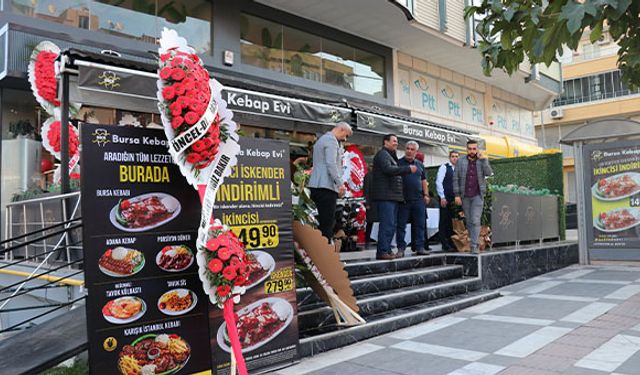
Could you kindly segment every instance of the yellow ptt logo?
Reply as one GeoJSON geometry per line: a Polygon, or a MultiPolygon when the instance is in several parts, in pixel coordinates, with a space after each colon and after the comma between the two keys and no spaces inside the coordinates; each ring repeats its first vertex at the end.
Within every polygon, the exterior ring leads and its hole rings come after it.
{"type": "Polygon", "coordinates": [[[110,352],[114,351],[117,347],[117,340],[113,337],[109,337],[104,340],[103,345],[104,350],[110,352]]]}

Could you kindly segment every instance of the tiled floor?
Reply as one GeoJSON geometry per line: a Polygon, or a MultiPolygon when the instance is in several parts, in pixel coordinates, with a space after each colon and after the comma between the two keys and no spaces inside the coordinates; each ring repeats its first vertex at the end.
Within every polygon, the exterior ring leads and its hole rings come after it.
{"type": "Polygon", "coordinates": [[[302,360],[301,364],[275,372],[280,375],[422,374],[431,375],[640,375],[640,267],[616,266],[574,266],[506,287],[500,290],[505,296],[459,312],[347,347],[302,360]]]}

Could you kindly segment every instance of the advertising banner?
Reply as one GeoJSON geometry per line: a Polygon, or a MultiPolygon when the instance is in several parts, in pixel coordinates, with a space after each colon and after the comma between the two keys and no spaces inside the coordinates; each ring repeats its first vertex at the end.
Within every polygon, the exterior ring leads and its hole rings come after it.
{"type": "Polygon", "coordinates": [[[437,96],[437,80],[429,76],[421,74],[415,71],[410,71],[410,90],[411,104],[414,109],[429,112],[435,113],[438,111],[437,96]]]}
{"type": "Polygon", "coordinates": [[[455,85],[445,81],[438,80],[438,106],[440,114],[446,117],[458,120],[462,120],[462,92],[460,86],[455,85]]]}
{"type": "Polygon", "coordinates": [[[162,131],[136,128],[83,124],[81,128],[82,138],[82,204],[84,219],[83,237],[85,253],[85,280],[89,293],[86,305],[91,373],[96,374],[166,374],[179,372],[183,374],[210,373],[211,361],[208,339],[208,299],[202,290],[195,262],[195,244],[200,214],[198,193],[186,183],[167,151],[167,142],[162,131]]]}
{"type": "Polygon", "coordinates": [[[519,108],[510,104],[506,104],[507,114],[507,123],[508,121],[507,130],[517,134],[521,133],[520,112],[519,108]]]}
{"type": "MultiPolygon", "coordinates": [[[[218,191],[214,207],[215,216],[231,229],[245,245],[251,257],[250,274],[246,292],[236,310],[238,317],[237,325],[243,352],[249,372],[253,374],[257,372],[295,361],[298,356],[298,333],[292,226],[292,215],[289,164],[289,147],[287,142],[265,139],[241,138],[237,164],[218,191]]],[[[210,309],[210,335],[214,374],[226,375],[230,373],[229,351],[230,347],[222,310],[210,309]]]]}
{"type": "Polygon", "coordinates": [[[463,120],[468,123],[471,123],[477,125],[485,125],[484,112],[484,95],[465,88],[462,92],[463,94],[463,120]]]}
{"type": "Polygon", "coordinates": [[[585,175],[587,198],[587,214],[592,220],[592,225],[588,225],[590,247],[598,248],[637,249],[640,245],[640,145],[636,142],[617,142],[589,145],[585,146],[585,175]]]}

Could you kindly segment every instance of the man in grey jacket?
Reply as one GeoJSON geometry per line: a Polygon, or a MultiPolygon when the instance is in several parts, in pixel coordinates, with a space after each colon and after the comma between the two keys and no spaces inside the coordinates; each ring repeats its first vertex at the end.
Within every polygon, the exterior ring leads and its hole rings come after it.
{"type": "Polygon", "coordinates": [[[462,206],[469,235],[471,244],[471,253],[479,253],[479,239],[481,219],[484,203],[484,196],[486,192],[486,178],[492,175],[493,173],[488,160],[478,149],[478,143],[474,140],[467,141],[467,155],[458,160],[454,173],[454,185],[455,203],[462,206]]]}
{"type": "Polygon", "coordinates": [[[311,198],[315,203],[318,210],[319,229],[331,244],[335,222],[336,201],[338,197],[343,195],[345,191],[341,175],[343,151],[338,142],[346,141],[347,137],[352,136],[352,128],[346,123],[342,122],[335,125],[333,129],[323,135],[316,141],[313,151],[313,167],[308,186],[311,191],[311,198]]]}

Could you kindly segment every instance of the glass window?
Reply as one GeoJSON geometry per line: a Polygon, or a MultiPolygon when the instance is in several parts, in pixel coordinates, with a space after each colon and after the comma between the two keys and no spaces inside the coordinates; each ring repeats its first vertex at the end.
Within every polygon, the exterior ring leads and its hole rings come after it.
{"type": "Polygon", "coordinates": [[[327,83],[349,89],[354,89],[353,83],[355,66],[354,57],[354,49],[343,44],[329,40],[323,38],[322,51],[322,64],[323,70],[322,82],[327,83]]]}
{"type": "Polygon", "coordinates": [[[355,49],[355,73],[354,82],[356,91],[361,92],[380,97],[385,97],[385,81],[384,77],[385,71],[385,62],[383,57],[378,55],[357,49],[355,49]]]}
{"type": "Polygon", "coordinates": [[[591,96],[590,100],[597,100],[602,99],[602,79],[601,75],[598,75],[590,77],[590,96],[591,96]]]}
{"type": "Polygon", "coordinates": [[[320,37],[285,26],[283,36],[284,60],[284,70],[286,74],[311,80],[320,82],[322,78],[322,65],[321,50],[322,42],[320,37]]]}
{"type": "Polygon", "coordinates": [[[567,189],[565,198],[568,203],[575,203],[576,201],[576,180],[575,171],[568,171],[567,174],[567,189]]]}
{"type": "Polygon", "coordinates": [[[41,163],[41,141],[38,140],[41,121],[45,118],[40,115],[36,101],[30,91],[22,90],[3,89],[0,97],[2,101],[0,106],[2,119],[2,153],[0,170],[2,174],[0,192],[0,206],[2,210],[2,222],[4,222],[4,212],[7,203],[11,202],[14,195],[31,189],[42,184],[40,171],[41,163]]]}
{"type": "Polygon", "coordinates": [[[385,97],[385,61],[383,56],[373,54],[333,40],[328,39],[247,14],[242,14],[241,19],[241,59],[242,63],[332,85],[380,97],[385,97]]]}
{"type": "Polygon", "coordinates": [[[211,2],[203,0],[192,1],[182,0],[67,0],[43,1],[11,0],[11,10],[15,13],[79,28],[96,31],[120,37],[138,40],[150,43],[156,43],[161,31],[164,26],[176,29],[182,36],[186,37],[198,53],[211,53],[211,29],[210,25],[212,16],[211,2]]]}
{"type": "Polygon", "coordinates": [[[279,72],[283,71],[283,26],[251,15],[243,14],[243,19],[241,23],[241,57],[242,63],[252,65],[279,72]]]}
{"type": "Polygon", "coordinates": [[[604,74],[604,94],[606,98],[610,98],[614,96],[613,79],[612,80],[613,74],[614,73],[610,72],[604,74]]]}
{"type": "Polygon", "coordinates": [[[212,49],[211,40],[212,1],[203,0],[157,0],[158,29],[157,34],[158,38],[164,27],[176,30],[180,36],[185,37],[198,54],[211,54],[212,49]]]}

